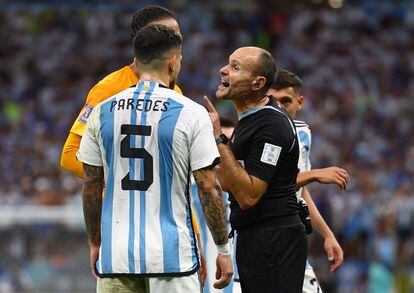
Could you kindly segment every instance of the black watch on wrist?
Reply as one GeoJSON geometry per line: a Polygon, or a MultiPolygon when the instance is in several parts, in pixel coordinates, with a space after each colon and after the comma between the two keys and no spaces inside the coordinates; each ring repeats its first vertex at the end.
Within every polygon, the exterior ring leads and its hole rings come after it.
{"type": "Polygon", "coordinates": [[[227,145],[229,142],[229,140],[226,135],[222,133],[222,134],[219,135],[216,139],[216,143],[217,145],[221,143],[224,143],[222,144],[227,145]]]}

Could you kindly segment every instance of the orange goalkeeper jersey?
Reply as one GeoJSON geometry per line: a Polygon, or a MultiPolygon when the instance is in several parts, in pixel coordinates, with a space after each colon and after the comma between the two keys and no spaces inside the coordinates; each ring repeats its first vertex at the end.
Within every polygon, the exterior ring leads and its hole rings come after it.
{"type": "MultiPolygon", "coordinates": [[[[101,102],[126,89],[138,83],[138,78],[129,66],[125,66],[125,67],[110,74],[97,83],[90,91],[87,97],[86,102],[84,106],[80,112],[76,120],[69,131],[82,137],[85,130],[86,123],[89,116],[92,110],[95,106],[101,102]]],[[[176,85],[173,89],[181,94],[182,94],[181,89],[176,85]]]]}

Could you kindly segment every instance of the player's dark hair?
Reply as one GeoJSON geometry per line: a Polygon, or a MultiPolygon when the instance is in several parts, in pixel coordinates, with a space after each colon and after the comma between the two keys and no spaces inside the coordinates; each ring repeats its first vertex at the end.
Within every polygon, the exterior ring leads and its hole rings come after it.
{"type": "Polygon", "coordinates": [[[261,53],[259,57],[258,58],[258,62],[257,67],[255,73],[257,75],[263,76],[266,78],[265,89],[266,91],[272,86],[275,81],[277,74],[278,74],[275,60],[271,54],[269,52],[265,51],[265,52],[261,53]]]}
{"type": "Polygon", "coordinates": [[[134,39],[133,44],[135,57],[139,62],[144,64],[148,64],[157,59],[161,60],[164,56],[165,53],[172,49],[180,48],[182,41],[181,36],[177,34],[174,30],[166,26],[157,24],[149,24],[140,30],[134,39]]]}
{"type": "Polygon", "coordinates": [[[140,30],[147,25],[154,21],[157,21],[172,18],[176,20],[176,16],[175,13],[168,9],[157,5],[149,5],[137,11],[134,15],[132,20],[131,29],[131,38],[134,39],[140,30]]]}
{"type": "Polygon", "coordinates": [[[279,71],[277,78],[275,82],[271,87],[277,90],[293,87],[295,90],[303,86],[303,83],[301,79],[295,74],[285,69],[283,69],[279,71]]]}

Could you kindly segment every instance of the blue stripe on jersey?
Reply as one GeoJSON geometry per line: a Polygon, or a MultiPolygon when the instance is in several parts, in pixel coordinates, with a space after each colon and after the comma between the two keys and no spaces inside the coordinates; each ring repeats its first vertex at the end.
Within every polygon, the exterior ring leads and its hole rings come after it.
{"type": "MultiPolygon", "coordinates": [[[[140,233],[139,238],[140,272],[141,274],[146,273],[146,191],[140,191],[140,233]]],[[[142,89],[142,86],[149,83],[149,88],[145,94],[143,104],[145,108],[146,102],[151,96],[155,88],[156,84],[155,82],[142,82],[137,86],[142,89]]],[[[142,110],[140,125],[146,125],[147,112],[142,110]]],[[[144,180],[144,163],[141,159],[140,166],[140,180],[144,180]]],[[[145,148],[145,136],[141,136],[141,148],[145,148]]]]}
{"type": "MultiPolygon", "coordinates": [[[[128,257],[129,273],[135,273],[135,252],[134,248],[135,244],[135,214],[134,210],[135,204],[135,190],[130,190],[129,195],[129,224],[128,247],[128,257]]],[[[130,157],[129,162],[129,175],[130,179],[134,180],[135,176],[135,159],[130,157]]],[[[131,111],[130,124],[132,125],[136,125],[137,115],[136,111],[133,107],[131,111]]],[[[139,83],[138,86],[133,95],[133,100],[138,99],[138,97],[142,88],[143,83],[139,83]]],[[[130,139],[130,147],[135,149],[135,140],[136,142],[134,135],[130,139]]]]}
{"type": "Polygon", "coordinates": [[[300,131],[299,129],[299,139],[306,150],[308,163],[310,162],[310,140],[308,134],[304,131],[300,131]]]}
{"type": "Polygon", "coordinates": [[[234,266],[233,280],[235,279],[239,279],[239,277],[237,265],[236,259],[237,241],[237,231],[234,231],[233,239],[234,243],[233,248],[233,268],[234,266]]]}
{"type": "Polygon", "coordinates": [[[179,252],[179,239],[177,226],[174,217],[172,207],[171,194],[173,174],[173,159],[172,155],[173,141],[175,127],[182,109],[183,105],[178,103],[174,100],[168,99],[169,106],[167,111],[163,113],[159,121],[158,130],[159,169],[160,175],[160,225],[162,236],[163,246],[164,268],[164,273],[180,271],[179,252]]]}
{"type": "Polygon", "coordinates": [[[189,238],[190,236],[192,255],[193,267],[195,267],[196,266],[198,262],[198,258],[196,248],[195,238],[193,224],[192,226],[191,211],[191,204],[189,191],[187,188],[186,193],[187,203],[186,210],[187,214],[186,223],[189,233],[189,238]]]}
{"type": "MultiPolygon", "coordinates": [[[[233,288],[234,278],[237,276],[238,279],[238,274],[236,262],[235,257],[235,253],[233,253],[232,258],[234,270],[234,274],[232,279],[231,280],[230,284],[223,289],[223,293],[231,293],[233,292],[233,288]]],[[[231,214],[230,207],[229,194],[225,192],[223,192],[224,201],[226,206],[226,215],[227,227],[228,231],[231,231],[230,218],[230,212],[231,214]]],[[[235,238],[231,239],[229,239],[229,241],[233,241],[234,244],[235,242],[235,238]]],[[[234,231],[234,237],[238,237],[236,235],[237,231],[234,231]]]]}
{"type": "Polygon", "coordinates": [[[100,129],[106,156],[106,162],[108,166],[109,173],[108,174],[102,208],[101,231],[101,250],[102,254],[101,257],[102,267],[101,269],[103,274],[108,274],[112,273],[112,226],[113,206],[114,184],[114,150],[113,146],[114,138],[114,112],[110,111],[111,102],[115,100],[114,98],[101,105],[100,122],[100,129]]]}
{"type": "Polygon", "coordinates": [[[310,143],[309,138],[306,132],[300,131],[299,134],[299,138],[301,142],[304,146],[307,152],[309,152],[310,147],[310,143]]]}

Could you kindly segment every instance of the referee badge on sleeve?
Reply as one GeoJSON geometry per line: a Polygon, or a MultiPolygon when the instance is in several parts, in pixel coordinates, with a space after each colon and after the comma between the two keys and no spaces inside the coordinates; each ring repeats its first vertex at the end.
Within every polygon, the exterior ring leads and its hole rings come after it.
{"type": "Polygon", "coordinates": [[[85,109],[84,107],[84,110],[80,116],[78,120],[79,122],[83,123],[87,123],[87,121],[93,109],[93,107],[89,105],[86,105],[85,109]]]}
{"type": "Polygon", "coordinates": [[[276,166],[277,163],[282,149],[281,147],[268,143],[265,143],[262,154],[261,159],[262,162],[275,166],[276,166]]]}

